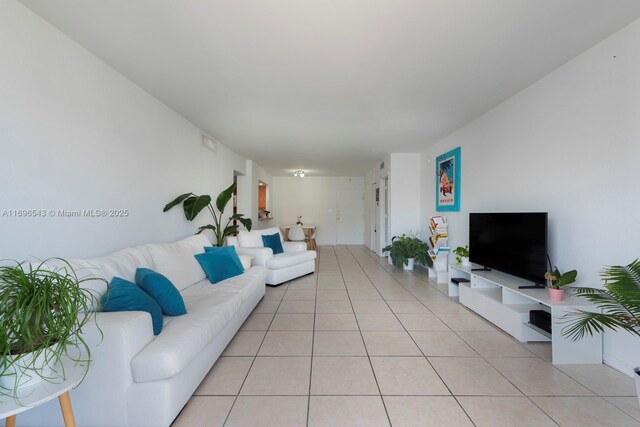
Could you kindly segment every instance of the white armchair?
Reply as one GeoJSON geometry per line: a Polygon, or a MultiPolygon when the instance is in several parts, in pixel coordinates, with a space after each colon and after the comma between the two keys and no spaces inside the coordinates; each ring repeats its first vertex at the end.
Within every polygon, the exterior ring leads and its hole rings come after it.
{"type": "Polygon", "coordinates": [[[252,256],[252,266],[263,266],[267,268],[266,284],[275,286],[304,275],[315,272],[315,265],[316,251],[307,250],[307,243],[303,242],[292,242],[284,241],[278,226],[263,230],[241,231],[237,237],[227,237],[227,244],[235,247],[238,254],[252,256]],[[270,235],[279,233],[284,252],[274,255],[272,249],[264,246],[262,240],[262,235],[270,235]]]}

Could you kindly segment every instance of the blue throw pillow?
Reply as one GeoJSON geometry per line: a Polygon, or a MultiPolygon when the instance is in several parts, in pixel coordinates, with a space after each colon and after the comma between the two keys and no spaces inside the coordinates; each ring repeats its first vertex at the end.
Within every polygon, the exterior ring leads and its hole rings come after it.
{"type": "Polygon", "coordinates": [[[152,270],[144,268],[137,268],[135,276],[136,284],[156,301],[161,307],[163,314],[171,316],[177,316],[186,314],[186,308],[182,297],[177,289],[170,280],[163,275],[152,270]]]}
{"type": "Polygon", "coordinates": [[[109,284],[107,292],[102,296],[101,300],[102,310],[106,312],[135,311],[144,311],[150,313],[152,319],[154,335],[158,335],[161,331],[163,326],[163,320],[162,311],[159,305],[154,299],[133,283],[118,277],[114,277],[109,284]]]}
{"type": "Polygon", "coordinates": [[[267,247],[272,249],[274,255],[279,254],[284,252],[282,244],[280,240],[280,233],[276,233],[271,235],[261,235],[264,247],[267,247]]]}
{"type": "Polygon", "coordinates": [[[238,258],[234,248],[231,246],[233,253],[229,250],[219,251],[211,251],[195,255],[196,260],[198,261],[212,284],[214,284],[226,279],[242,274],[245,271],[240,263],[239,267],[234,258],[238,258]]]}
{"type": "Polygon", "coordinates": [[[234,246],[215,247],[212,246],[208,247],[203,247],[206,253],[212,252],[221,253],[228,253],[231,258],[238,268],[244,271],[244,268],[240,259],[236,251],[234,246]]]}

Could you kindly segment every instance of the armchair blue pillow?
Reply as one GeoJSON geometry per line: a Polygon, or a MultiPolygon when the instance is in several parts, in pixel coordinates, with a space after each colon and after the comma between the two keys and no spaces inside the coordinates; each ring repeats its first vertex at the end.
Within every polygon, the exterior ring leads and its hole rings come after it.
{"type": "Polygon", "coordinates": [[[135,280],[137,285],[157,302],[165,315],[174,316],[184,315],[187,311],[182,297],[178,290],[170,280],[163,275],[152,270],[144,268],[137,268],[135,276],[135,280]]]}
{"type": "Polygon", "coordinates": [[[101,298],[101,302],[102,310],[106,312],[135,311],[143,311],[147,312],[151,315],[154,335],[158,335],[161,331],[163,326],[163,321],[162,310],[156,301],[135,284],[118,277],[114,277],[111,281],[106,292],[101,298]]]}
{"type": "Polygon", "coordinates": [[[276,233],[271,235],[261,235],[264,247],[268,247],[272,249],[274,255],[279,254],[284,252],[282,244],[280,240],[280,233],[276,233]]]}
{"type": "Polygon", "coordinates": [[[236,252],[233,246],[225,247],[205,247],[205,253],[195,255],[195,257],[203,269],[212,284],[215,284],[223,280],[242,274],[244,269],[236,252]]]}

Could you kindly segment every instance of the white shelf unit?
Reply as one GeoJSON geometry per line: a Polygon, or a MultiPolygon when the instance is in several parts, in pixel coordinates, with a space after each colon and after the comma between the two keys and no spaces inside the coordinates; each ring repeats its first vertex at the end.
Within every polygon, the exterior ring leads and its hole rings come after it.
{"type": "Polygon", "coordinates": [[[557,364],[602,364],[602,334],[585,337],[578,341],[573,341],[563,336],[562,331],[566,324],[566,320],[562,319],[564,315],[575,310],[593,311],[597,310],[584,299],[564,295],[565,299],[559,303],[550,302],[546,289],[521,289],[517,287],[533,283],[503,273],[492,271],[472,271],[476,266],[468,267],[454,264],[450,266],[449,297],[458,297],[460,303],[477,313],[522,342],[537,341],[552,341],[552,363],[557,364]],[[551,314],[552,330],[551,334],[529,323],[529,314],[530,310],[545,310],[551,314]],[[470,280],[457,285],[450,281],[453,277],[470,280]]]}

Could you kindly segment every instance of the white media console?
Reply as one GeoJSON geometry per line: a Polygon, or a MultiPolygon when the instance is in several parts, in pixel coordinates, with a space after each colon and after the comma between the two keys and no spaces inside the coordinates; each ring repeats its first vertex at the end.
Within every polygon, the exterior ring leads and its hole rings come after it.
{"type": "Polygon", "coordinates": [[[591,305],[584,299],[566,295],[560,303],[551,302],[545,289],[519,289],[519,286],[533,285],[532,283],[516,277],[495,271],[472,271],[476,266],[467,267],[456,264],[450,266],[449,278],[466,279],[470,282],[462,282],[458,285],[449,280],[449,297],[458,297],[460,303],[477,313],[522,342],[535,341],[552,341],[552,364],[602,364],[602,335],[586,336],[577,342],[562,335],[562,330],[566,325],[564,315],[575,310],[594,311],[595,307],[591,305]],[[529,314],[531,310],[545,310],[551,314],[552,328],[551,334],[529,323],[529,314]]]}

